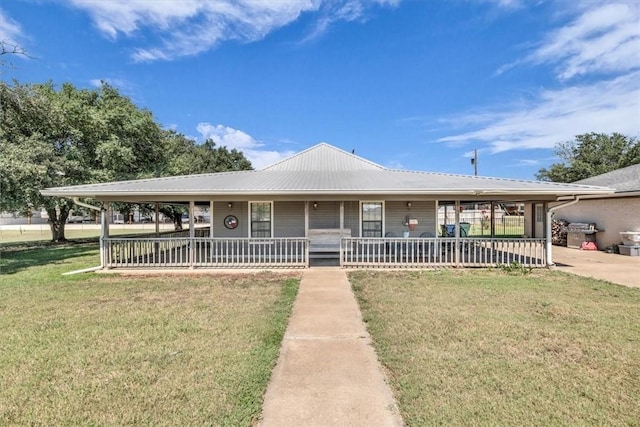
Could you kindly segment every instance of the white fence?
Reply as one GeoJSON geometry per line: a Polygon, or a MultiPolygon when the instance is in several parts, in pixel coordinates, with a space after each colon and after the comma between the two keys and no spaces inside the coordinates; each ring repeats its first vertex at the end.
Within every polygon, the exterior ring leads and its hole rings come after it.
{"type": "MultiPolygon", "coordinates": [[[[309,267],[309,240],[305,238],[220,238],[198,237],[192,238],[177,235],[168,237],[119,237],[103,239],[106,268],[248,268],[309,267]]],[[[340,239],[340,266],[347,268],[418,268],[441,267],[491,267],[515,263],[527,267],[546,267],[545,239],[419,238],[358,238],[348,237],[340,239]]]]}
{"type": "Polygon", "coordinates": [[[131,268],[142,267],[165,268],[187,267],[194,268],[200,267],[219,268],[308,267],[308,242],[306,238],[233,239],[198,237],[194,238],[184,237],[136,238],[104,238],[105,250],[105,267],[110,268],[131,268]]]}
{"type": "Polygon", "coordinates": [[[516,263],[528,267],[546,267],[545,246],[545,239],[508,239],[452,238],[343,238],[341,248],[341,266],[346,267],[389,268],[396,267],[417,268],[445,266],[466,267],[491,267],[516,263]]]}

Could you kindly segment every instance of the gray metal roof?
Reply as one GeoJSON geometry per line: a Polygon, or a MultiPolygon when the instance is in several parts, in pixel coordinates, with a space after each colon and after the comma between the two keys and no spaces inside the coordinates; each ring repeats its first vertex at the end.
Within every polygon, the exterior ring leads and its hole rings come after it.
{"type": "Polygon", "coordinates": [[[440,198],[458,196],[563,196],[579,194],[611,194],[611,189],[591,186],[463,175],[389,169],[325,143],[321,143],[261,170],[229,172],[169,177],[52,188],[44,189],[41,194],[49,196],[112,198],[120,196],[139,196],[148,199],[154,196],[175,196],[181,199],[188,196],[244,196],[345,194],[358,195],[387,195],[391,194],[428,195],[440,198]]]}
{"type": "Polygon", "coordinates": [[[586,185],[605,186],[615,189],[616,193],[640,191],[640,164],[634,165],[619,169],[603,174],[578,181],[575,183],[586,185]]]}

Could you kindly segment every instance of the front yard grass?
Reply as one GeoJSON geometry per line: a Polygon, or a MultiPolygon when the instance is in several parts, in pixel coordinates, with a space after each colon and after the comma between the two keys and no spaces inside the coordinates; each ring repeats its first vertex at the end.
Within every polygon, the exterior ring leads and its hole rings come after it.
{"type": "MultiPolygon", "coordinates": [[[[28,242],[45,244],[51,241],[52,236],[51,231],[48,227],[40,229],[21,229],[17,230],[11,229],[9,230],[0,228],[0,248],[12,246],[17,243],[28,242]]],[[[80,228],[67,227],[65,231],[65,236],[69,241],[78,240],[86,240],[91,239],[97,242],[100,234],[100,228],[90,227],[84,228],[81,225],[80,228]]],[[[155,233],[155,229],[149,227],[145,228],[141,228],[133,226],[128,226],[125,228],[118,228],[112,227],[110,230],[110,236],[115,236],[131,234],[150,234],[155,233]]]]}
{"type": "Polygon", "coordinates": [[[264,392],[276,359],[299,283],[298,276],[265,273],[240,275],[132,276],[85,274],[61,276],[63,272],[98,265],[96,244],[58,247],[7,249],[0,252],[0,425],[214,425],[251,426],[259,416],[264,392]]]}
{"type": "Polygon", "coordinates": [[[446,425],[638,425],[640,418],[640,295],[638,290],[562,273],[543,270],[517,275],[497,270],[456,270],[413,272],[351,272],[349,276],[380,359],[385,367],[405,421],[409,426],[446,425]]]}

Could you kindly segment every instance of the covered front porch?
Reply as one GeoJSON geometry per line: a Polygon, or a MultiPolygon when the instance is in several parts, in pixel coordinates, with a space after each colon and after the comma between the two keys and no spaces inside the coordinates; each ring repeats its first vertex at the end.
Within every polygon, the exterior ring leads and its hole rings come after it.
{"type": "MultiPolygon", "coordinates": [[[[125,237],[103,238],[104,268],[186,268],[190,269],[233,268],[308,268],[312,262],[310,255],[310,240],[306,238],[222,238],[208,237],[206,231],[202,237],[125,237]]],[[[338,255],[335,259],[339,266],[346,268],[429,268],[452,267],[494,267],[516,263],[525,267],[543,267],[547,266],[545,239],[525,238],[496,239],[478,238],[388,238],[342,237],[339,242],[338,255]]]]}
{"type": "Polygon", "coordinates": [[[103,213],[103,234],[101,240],[102,264],[106,269],[155,268],[211,269],[222,268],[306,268],[316,265],[333,265],[345,268],[429,268],[452,267],[493,267],[515,263],[527,267],[543,267],[549,264],[547,241],[544,236],[524,237],[536,232],[525,223],[536,223],[535,217],[529,221],[523,216],[506,218],[510,224],[521,224],[511,236],[500,235],[496,230],[504,230],[504,222],[499,228],[494,207],[499,203],[488,201],[464,202],[460,201],[416,200],[409,201],[388,197],[383,200],[339,200],[320,198],[314,200],[234,201],[188,201],[188,229],[162,233],[156,221],[156,232],[150,235],[129,235],[113,237],[109,235],[108,213],[103,213]],[[491,206],[490,211],[475,223],[469,215],[472,207],[491,206]],[[205,206],[210,222],[205,224],[195,222],[197,206],[205,206]]]}

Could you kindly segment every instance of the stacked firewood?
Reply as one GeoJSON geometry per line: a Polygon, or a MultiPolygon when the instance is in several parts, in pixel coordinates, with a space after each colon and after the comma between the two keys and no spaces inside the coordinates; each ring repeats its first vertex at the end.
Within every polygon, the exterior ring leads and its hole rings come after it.
{"type": "Polygon", "coordinates": [[[561,219],[553,219],[551,229],[552,227],[552,244],[560,246],[567,246],[567,227],[570,223],[568,221],[561,219]]]}

